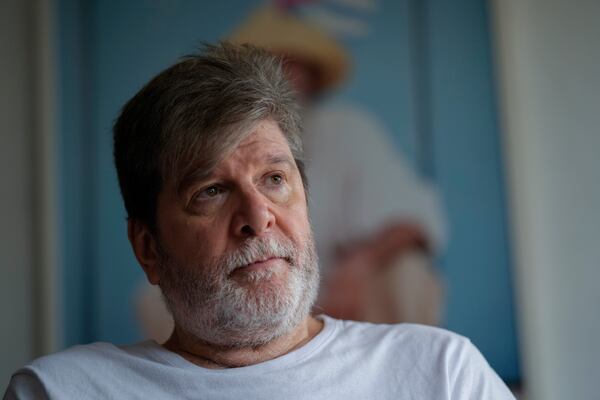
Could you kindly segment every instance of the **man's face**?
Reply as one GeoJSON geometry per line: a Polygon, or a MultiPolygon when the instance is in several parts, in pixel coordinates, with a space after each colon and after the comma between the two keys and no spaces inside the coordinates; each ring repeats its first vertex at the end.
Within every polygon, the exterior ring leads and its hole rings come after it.
{"type": "Polygon", "coordinates": [[[183,187],[166,186],[158,197],[157,214],[161,260],[158,275],[158,282],[179,328],[210,343],[229,346],[259,345],[287,333],[307,317],[318,287],[318,268],[308,217],[305,194],[301,178],[286,140],[276,123],[270,120],[264,120],[256,126],[251,134],[230,154],[225,157],[208,176],[187,181],[183,187]]]}

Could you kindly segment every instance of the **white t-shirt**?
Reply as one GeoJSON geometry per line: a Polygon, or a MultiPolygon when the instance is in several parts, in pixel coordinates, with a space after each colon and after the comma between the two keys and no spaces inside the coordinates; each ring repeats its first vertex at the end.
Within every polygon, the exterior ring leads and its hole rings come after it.
{"type": "Polygon", "coordinates": [[[120,347],[105,343],[76,346],[65,351],[38,359],[14,374],[4,399],[236,399],[412,399],[465,399],[515,399],[507,388],[468,339],[441,329],[411,324],[383,325],[336,320],[325,316],[320,316],[325,323],[322,331],[304,346],[278,358],[247,367],[217,370],[199,367],[152,341],[120,347]]]}

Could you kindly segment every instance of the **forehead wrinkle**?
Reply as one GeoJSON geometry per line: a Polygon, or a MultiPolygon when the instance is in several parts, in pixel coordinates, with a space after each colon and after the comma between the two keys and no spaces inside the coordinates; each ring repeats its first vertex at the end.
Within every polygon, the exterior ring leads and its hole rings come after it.
{"type": "Polygon", "coordinates": [[[251,166],[256,166],[260,167],[265,166],[270,166],[284,164],[292,168],[296,167],[293,156],[287,152],[282,150],[276,150],[272,151],[265,151],[265,155],[258,152],[253,153],[250,158],[234,159],[232,165],[227,167],[235,170],[238,165],[247,168],[251,166]]]}
{"type": "Polygon", "coordinates": [[[292,168],[297,166],[296,165],[291,156],[287,154],[282,153],[280,154],[269,154],[265,157],[265,161],[266,159],[268,165],[285,164],[292,168]]]}

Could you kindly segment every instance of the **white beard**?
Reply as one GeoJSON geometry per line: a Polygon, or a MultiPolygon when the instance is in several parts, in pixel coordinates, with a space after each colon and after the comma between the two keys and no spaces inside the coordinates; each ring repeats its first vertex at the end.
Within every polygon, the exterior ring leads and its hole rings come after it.
{"type": "Polygon", "coordinates": [[[267,343],[290,332],[308,316],[317,295],[319,283],[318,261],[312,236],[308,236],[299,249],[290,241],[271,238],[250,238],[238,249],[205,265],[175,265],[168,255],[163,255],[162,272],[160,286],[167,305],[178,328],[204,342],[223,347],[256,347],[267,343]],[[237,282],[229,276],[234,269],[271,257],[280,257],[288,263],[287,279],[283,282],[273,275],[273,270],[268,268],[244,273],[244,286],[237,282]]]}

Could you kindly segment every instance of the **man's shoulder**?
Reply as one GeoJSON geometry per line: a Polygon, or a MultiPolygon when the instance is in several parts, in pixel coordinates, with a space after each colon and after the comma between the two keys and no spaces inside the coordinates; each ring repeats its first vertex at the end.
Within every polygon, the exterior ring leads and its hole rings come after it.
{"type": "Polygon", "coordinates": [[[97,342],[91,344],[77,345],[55,353],[38,358],[16,371],[12,377],[8,393],[14,393],[16,398],[43,398],[58,394],[66,396],[76,396],[83,395],[94,386],[89,383],[98,381],[99,376],[109,382],[121,374],[126,367],[135,364],[133,358],[142,359],[146,343],[120,347],[110,343],[97,342]],[[28,397],[27,393],[36,393],[28,397]]]}
{"type": "Polygon", "coordinates": [[[371,365],[373,371],[391,371],[389,379],[402,382],[407,376],[419,380],[415,384],[421,390],[434,382],[446,392],[452,394],[451,398],[463,399],[475,394],[476,398],[514,399],[507,388],[469,339],[461,335],[441,328],[410,323],[396,324],[377,324],[348,321],[336,321],[339,326],[337,340],[332,341],[332,345],[336,346],[332,353],[341,354],[355,364],[371,365]],[[423,383],[423,387],[419,387],[419,382],[423,383]]]}
{"type": "Polygon", "coordinates": [[[80,365],[100,361],[104,359],[109,359],[114,355],[122,351],[120,348],[113,344],[105,342],[97,342],[89,344],[81,345],[76,345],[61,351],[38,358],[23,368],[35,370],[54,370],[58,368],[63,368],[67,366],[72,366],[75,368],[80,365]]]}
{"type": "Polygon", "coordinates": [[[336,320],[327,316],[326,318],[337,321],[340,326],[341,330],[353,334],[361,334],[391,337],[401,340],[412,340],[417,339],[427,341],[458,342],[468,341],[469,339],[461,335],[443,328],[439,327],[414,323],[398,323],[394,324],[382,323],[376,323],[347,320],[336,320]]]}
{"type": "Polygon", "coordinates": [[[38,358],[16,371],[13,375],[4,398],[10,399],[17,398],[49,398],[55,387],[62,387],[67,388],[75,386],[79,383],[87,380],[86,374],[89,374],[102,364],[101,360],[108,357],[111,352],[119,351],[117,347],[111,344],[98,342],[86,345],[79,345],[48,355],[38,358]]]}
{"type": "Polygon", "coordinates": [[[456,333],[437,327],[411,323],[389,324],[372,323],[343,320],[336,320],[340,327],[337,342],[340,346],[358,346],[363,348],[386,347],[393,351],[421,350],[427,353],[438,353],[459,352],[472,346],[469,339],[456,333]]]}

